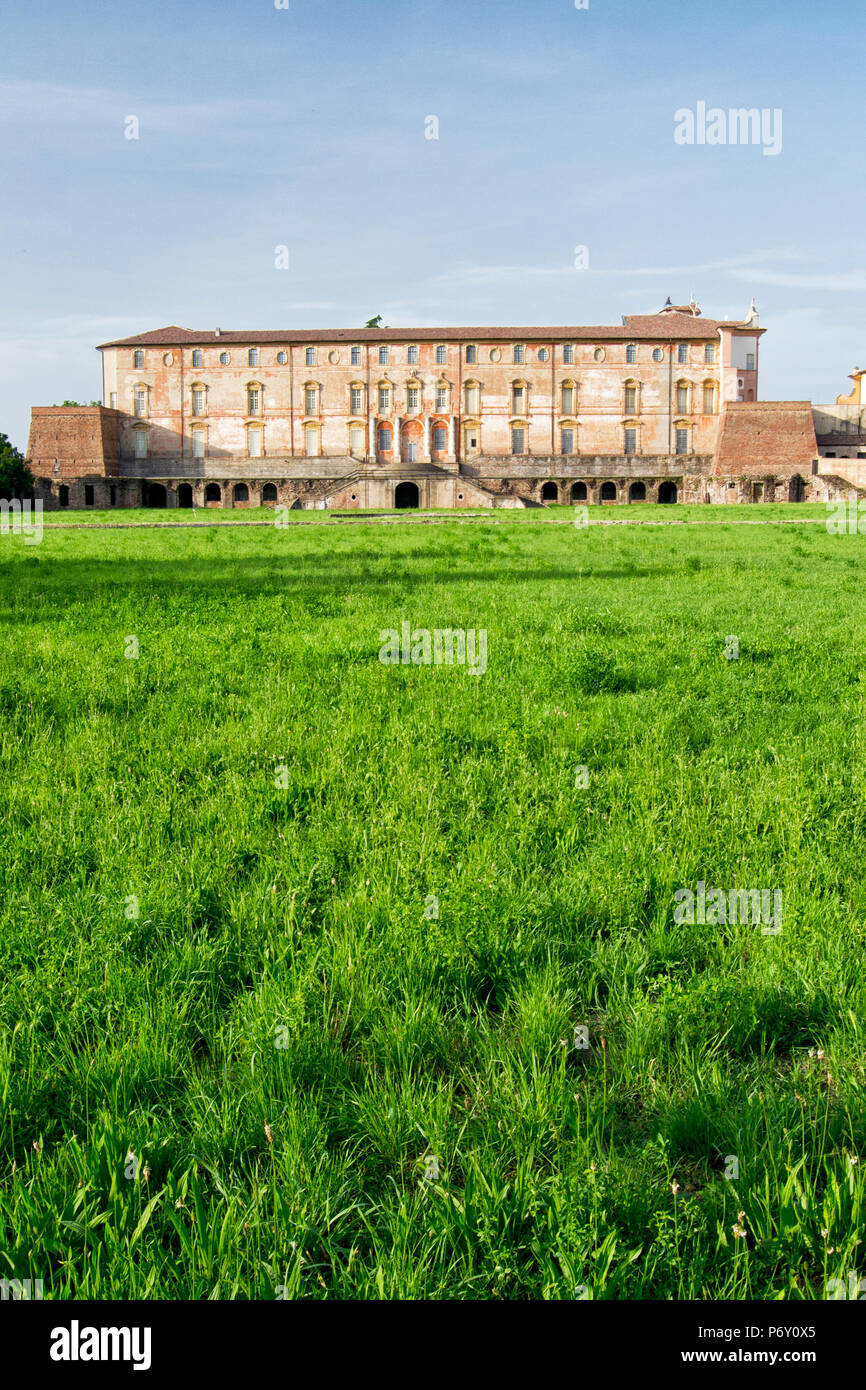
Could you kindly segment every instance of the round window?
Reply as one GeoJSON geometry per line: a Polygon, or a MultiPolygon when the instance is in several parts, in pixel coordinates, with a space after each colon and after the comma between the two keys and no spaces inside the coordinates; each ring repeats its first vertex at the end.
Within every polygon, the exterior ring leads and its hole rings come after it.
{"type": "Polygon", "coordinates": [[[662,349],[657,347],[653,350],[652,355],[653,360],[657,362],[661,361],[663,358],[663,353],[662,349]]]}
{"type": "Polygon", "coordinates": [[[605,350],[599,347],[595,349],[594,358],[596,362],[603,362],[605,359],[605,350]]]}
{"type": "Polygon", "coordinates": [[[542,362],[547,362],[549,358],[549,351],[545,348],[541,348],[538,353],[539,360],[542,362]]]}
{"type": "Polygon", "coordinates": [[[499,362],[501,359],[501,350],[497,347],[495,347],[490,350],[490,360],[493,362],[499,362]]]}
{"type": "Polygon", "coordinates": [[[332,350],[329,354],[328,361],[329,359],[330,364],[335,365],[339,363],[339,354],[336,350],[332,350]]]}
{"type": "Polygon", "coordinates": [[[277,354],[277,362],[281,365],[285,365],[287,361],[287,353],[282,350],[277,354]]]}
{"type": "Polygon", "coordinates": [[[228,352],[221,352],[219,359],[221,365],[225,366],[229,365],[230,359],[228,352]]]}
{"type": "Polygon", "coordinates": [[[163,363],[167,366],[171,366],[173,362],[173,354],[170,352],[168,352],[163,355],[163,363]]]}

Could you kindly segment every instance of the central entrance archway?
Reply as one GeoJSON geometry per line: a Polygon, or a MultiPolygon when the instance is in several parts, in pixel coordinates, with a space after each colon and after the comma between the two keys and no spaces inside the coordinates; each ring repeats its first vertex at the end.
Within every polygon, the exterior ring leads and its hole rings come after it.
{"type": "Polygon", "coordinates": [[[419,490],[417,484],[410,482],[402,482],[397,485],[395,493],[395,509],[415,509],[419,507],[419,490]]]}

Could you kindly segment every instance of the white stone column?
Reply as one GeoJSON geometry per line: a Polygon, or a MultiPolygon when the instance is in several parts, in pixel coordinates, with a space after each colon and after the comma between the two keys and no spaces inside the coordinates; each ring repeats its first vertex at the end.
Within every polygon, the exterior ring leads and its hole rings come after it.
{"type": "Polygon", "coordinates": [[[450,458],[454,453],[453,443],[454,425],[454,420],[453,416],[449,415],[448,420],[447,453],[450,458]]]}
{"type": "Polygon", "coordinates": [[[424,415],[424,441],[425,461],[429,462],[431,458],[431,442],[430,419],[429,415],[424,415]]]}

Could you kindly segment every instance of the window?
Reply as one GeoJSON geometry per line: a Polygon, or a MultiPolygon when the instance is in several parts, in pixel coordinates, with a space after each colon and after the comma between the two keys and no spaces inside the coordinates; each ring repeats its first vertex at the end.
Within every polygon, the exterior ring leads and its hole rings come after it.
{"type": "Polygon", "coordinates": [[[319,432],[317,427],[308,425],[305,429],[305,454],[308,456],[317,456],[319,452],[319,432]]]}
{"type": "Polygon", "coordinates": [[[378,439],[378,445],[380,452],[386,452],[391,450],[393,437],[391,426],[383,426],[379,428],[378,439]]]}
{"type": "Polygon", "coordinates": [[[634,344],[628,344],[626,351],[626,359],[627,363],[632,364],[637,361],[637,346],[634,344]]]}
{"type": "Polygon", "coordinates": [[[705,383],[703,390],[703,410],[705,414],[711,414],[715,412],[715,387],[713,383],[705,383]]]}
{"type": "Polygon", "coordinates": [[[467,345],[465,352],[465,360],[467,364],[476,364],[477,360],[477,349],[475,345],[467,345]]]}
{"type": "Polygon", "coordinates": [[[438,386],[436,393],[436,407],[437,411],[446,411],[449,407],[449,399],[450,391],[447,386],[438,386]]]}
{"type": "Polygon", "coordinates": [[[633,427],[629,427],[624,430],[624,454],[636,454],[637,450],[637,430],[633,427]]]}
{"type": "Polygon", "coordinates": [[[419,410],[420,392],[419,387],[409,387],[407,390],[407,410],[411,412],[419,410]]]}
{"type": "Polygon", "coordinates": [[[305,388],[304,396],[305,408],[305,416],[311,416],[317,414],[318,394],[317,388],[313,386],[309,386],[305,388]]]}
{"type": "Polygon", "coordinates": [[[574,431],[572,427],[562,428],[561,435],[561,453],[564,455],[569,455],[574,453],[574,431]]]}
{"type": "Polygon", "coordinates": [[[705,345],[705,363],[710,364],[714,364],[716,360],[716,349],[714,344],[710,343],[705,345]]]}
{"type": "Polygon", "coordinates": [[[226,352],[222,352],[219,357],[219,361],[222,366],[228,366],[230,363],[230,355],[226,352]]]}
{"type": "Polygon", "coordinates": [[[512,430],[512,454],[519,455],[525,453],[525,429],[522,427],[514,427],[512,430]]]}
{"type": "Polygon", "coordinates": [[[69,487],[65,485],[61,485],[59,489],[59,503],[61,507],[65,508],[69,506],[69,487]]]}
{"type": "Polygon", "coordinates": [[[676,429],[676,454],[686,454],[689,452],[689,432],[687,428],[680,427],[676,429]]]}
{"type": "Polygon", "coordinates": [[[134,449],[136,458],[146,458],[148,454],[147,430],[141,428],[134,431],[134,449]]]}
{"type": "Polygon", "coordinates": [[[202,387],[193,387],[192,392],[192,415],[199,416],[205,414],[205,389],[202,387]]]}
{"type": "Polygon", "coordinates": [[[261,426],[250,426],[247,432],[248,455],[254,458],[262,457],[263,432],[261,426]]]}
{"type": "Polygon", "coordinates": [[[312,346],[305,349],[305,364],[308,366],[312,366],[316,365],[316,350],[312,346]]]}
{"type": "Polygon", "coordinates": [[[288,359],[285,350],[280,350],[277,354],[276,360],[279,365],[286,365],[288,359]]]}
{"type": "Polygon", "coordinates": [[[525,386],[521,384],[514,384],[512,391],[512,414],[521,414],[525,412],[526,398],[525,386]]]}
{"type": "Polygon", "coordinates": [[[573,415],[575,406],[575,390],[573,384],[569,382],[562,385],[561,400],[561,413],[564,415],[573,415]]]}
{"type": "Polygon", "coordinates": [[[248,365],[251,367],[258,367],[259,363],[259,351],[255,347],[248,350],[248,365]]]}
{"type": "Polygon", "coordinates": [[[110,392],[110,408],[115,409],[117,408],[117,392],[110,392]]]}
{"type": "Polygon", "coordinates": [[[193,349],[192,354],[192,366],[195,368],[201,368],[203,361],[202,349],[193,349]]]}
{"type": "Polygon", "coordinates": [[[390,388],[380,386],[378,392],[379,414],[387,413],[390,409],[390,388]]]}
{"type": "Polygon", "coordinates": [[[679,414],[685,414],[689,413],[689,388],[688,384],[684,382],[677,383],[676,394],[676,409],[679,414]]]}
{"type": "Polygon", "coordinates": [[[445,452],[447,449],[447,429],[441,426],[436,426],[433,431],[433,448],[434,452],[445,452]]]}
{"type": "Polygon", "coordinates": [[[359,387],[351,387],[351,412],[355,415],[362,413],[363,409],[363,388],[359,387]]]}
{"type": "Polygon", "coordinates": [[[216,483],[211,482],[205,485],[205,503],[214,502],[219,502],[221,499],[221,487],[216,483]]]}
{"type": "Polygon", "coordinates": [[[141,418],[146,417],[147,413],[147,387],[136,387],[134,394],[134,416],[141,418]]]}
{"type": "Polygon", "coordinates": [[[277,488],[275,484],[271,483],[266,483],[262,490],[262,503],[277,502],[277,488]]]}
{"type": "Polygon", "coordinates": [[[465,409],[467,414],[473,415],[478,413],[480,409],[480,389],[478,385],[474,383],[467,383],[465,390],[465,409]]]}
{"type": "Polygon", "coordinates": [[[109,490],[110,498],[110,506],[115,508],[117,500],[117,491],[116,486],[112,485],[109,490]]]}
{"type": "Polygon", "coordinates": [[[625,384],[624,399],[624,410],[626,414],[631,415],[637,413],[637,385],[631,381],[625,384]]]}
{"type": "Polygon", "coordinates": [[[438,345],[436,349],[436,362],[440,365],[445,364],[447,360],[447,350],[445,345],[438,345]]]}
{"type": "Polygon", "coordinates": [[[525,347],[522,345],[515,345],[513,352],[513,360],[515,364],[522,364],[525,360],[525,347]]]}
{"type": "Polygon", "coordinates": [[[365,446],[365,432],[363,428],[355,426],[350,429],[350,453],[363,453],[365,446]]]}
{"type": "Polygon", "coordinates": [[[362,358],[361,353],[361,346],[353,346],[351,349],[351,365],[356,366],[361,365],[362,358]]]}
{"type": "Polygon", "coordinates": [[[544,348],[539,349],[538,354],[539,361],[543,362],[547,362],[549,359],[549,351],[546,347],[542,347],[544,348]]]}
{"type": "Polygon", "coordinates": [[[678,364],[686,364],[688,361],[688,344],[678,344],[678,364]]]}
{"type": "Polygon", "coordinates": [[[389,361],[389,346],[380,346],[379,351],[379,365],[387,365],[389,361]]]}
{"type": "Polygon", "coordinates": [[[259,387],[249,387],[247,391],[247,412],[248,416],[259,415],[261,406],[261,393],[259,387]]]}
{"type": "Polygon", "coordinates": [[[409,345],[407,353],[407,359],[408,363],[413,365],[418,363],[418,349],[417,345],[409,345]]]}
{"type": "Polygon", "coordinates": [[[144,367],[144,351],[140,349],[134,350],[133,363],[134,368],[139,369],[144,367]]]}
{"type": "Polygon", "coordinates": [[[746,370],[753,371],[755,370],[756,356],[752,351],[746,354],[746,370]]]}
{"type": "Polygon", "coordinates": [[[563,361],[567,364],[574,364],[574,344],[565,344],[563,350],[563,361]]]}
{"type": "Polygon", "coordinates": [[[236,503],[247,503],[249,500],[249,490],[247,484],[243,483],[239,483],[234,486],[233,493],[233,498],[236,503]]]}
{"type": "Polygon", "coordinates": [[[192,454],[193,458],[205,458],[205,453],[206,433],[204,429],[199,428],[192,431],[192,454]]]}
{"type": "Polygon", "coordinates": [[[662,361],[664,355],[662,349],[657,347],[658,348],[653,349],[652,355],[653,361],[658,362],[662,361]]]}
{"type": "Polygon", "coordinates": [[[84,498],[85,506],[92,507],[94,504],[94,486],[92,485],[85,484],[84,491],[84,498]]]}

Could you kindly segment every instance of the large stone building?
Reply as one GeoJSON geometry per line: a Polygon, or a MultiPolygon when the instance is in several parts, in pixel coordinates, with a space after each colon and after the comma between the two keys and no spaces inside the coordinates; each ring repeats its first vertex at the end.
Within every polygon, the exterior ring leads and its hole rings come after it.
{"type": "Polygon", "coordinates": [[[793,498],[816,494],[817,447],[809,402],[758,403],[758,360],[762,334],[754,306],[744,321],[708,320],[695,305],[667,305],[657,314],[625,316],[620,326],[252,331],[161,329],[103,344],[103,407],[34,407],[28,459],[47,507],[288,505],[348,508],[523,506],[546,502],[714,501],[793,498]]]}

